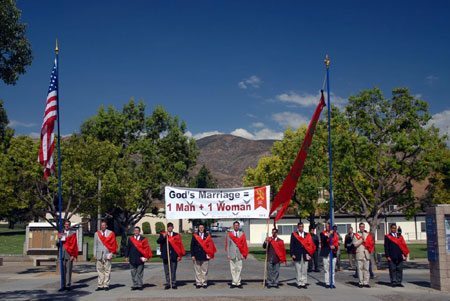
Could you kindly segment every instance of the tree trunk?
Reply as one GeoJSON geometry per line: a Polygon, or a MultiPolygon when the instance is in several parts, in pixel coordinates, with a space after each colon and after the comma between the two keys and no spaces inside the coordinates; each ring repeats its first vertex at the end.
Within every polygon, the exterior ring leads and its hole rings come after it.
{"type": "Polygon", "coordinates": [[[17,222],[10,220],[8,222],[8,228],[10,229],[14,229],[15,223],[17,222]]]}

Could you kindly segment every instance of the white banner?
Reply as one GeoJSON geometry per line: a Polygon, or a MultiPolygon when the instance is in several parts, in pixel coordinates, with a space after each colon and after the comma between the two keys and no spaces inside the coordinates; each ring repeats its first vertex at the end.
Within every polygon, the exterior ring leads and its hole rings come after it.
{"type": "Polygon", "coordinates": [[[270,193],[270,186],[240,188],[224,189],[201,189],[173,187],[165,186],[165,207],[167,219],[221,219],[228,218],[232,219],[245,218],[258,218],[263,219],[269,217],[270,193]]]}

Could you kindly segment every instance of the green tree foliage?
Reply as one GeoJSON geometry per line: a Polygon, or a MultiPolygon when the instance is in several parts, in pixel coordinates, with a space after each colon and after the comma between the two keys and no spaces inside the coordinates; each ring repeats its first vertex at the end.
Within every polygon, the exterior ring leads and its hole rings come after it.
{"type": "Polygon", "coordinates": [[[7,84],[11,84],[13,85],[17,82],[19,75],[25,73],[25,67],[31,64],[32,60],[32,56],[30,44],[25,36],[26,25],[20,22],[21,11],[17,9],[15,0],[0,0],[0,79],[7,84]]]}
{"type": "Polygon", "coordinates": [[[177,118],[172,116],[160,106],[157,106],[149,116],[145,116],[145,106],[142,102],[136,103],[132,100],[119,111],[112,107],[106,109],[100,108],[98,114],[86,121],[81,128],[82,137],[92,137],[101,141],[107,141],[120,148],[119,159],[115,168],[104,174],[102,185],[105,194],[102,198],[102,205],[106,213],[114,218],[121,228],[122,240],[122,250],[126,242],[126,232],[140,220],[150,210],[153,200],[162,200],[164,185],[187,185],[189,171],[195,164],[198,151],[195,141],[185,135],[186,125],[177,118]]]}
{"type": "MultiPolygon", "coordinates": [[[[213,176],[208,168],[204,165],[203,164],[196,176],[191,180],[190,187],[197,188],[217,188],[217,181],[213,176]]],[[[207,227],[209,227],[215,221],[212,219],[198,219],[194,220],[191,220],[194,226],[200,224],[198,223],[202,223],[207,227]]]]}
{"type": "Polygon", "coordinates": [[[10,141],[14,134],[14,130],[12,128],[8,127],[9,121],[6,111],[4,108],[2,99],[1,101],[0,99],[0,152],[1,152],[5,153],[9,147],[10,141]]]}
{"type": "Polygon", "coordinates": [[[213,176],[208,168],[204,165],[202,165],[202,166],[197,174],[191,181],[190,186],[194,188],[216,188],[217,186],[217,181],[213,176]]]}
{"type": "Polygon", "coordinates": [[[343,212],[361,215],[367,220],[371,227],[371,231],[375,231],[380,215],[392,213],[393,209],[411,213],[418,208],[422,200],[413,191],[413,183],[426,180],[438,167],[441,159],[439,155],[443,147],[444,143],[436,128],[427,126],[431,117],[428,111],[428,103],[412,96],[406,88],[397,88],[392,91],[392,98],[386,99],[379,88],[369,89],[349,98],[349,103],[345,110],[345,119],[340,120],[341,126],[347,129],[346,135],[338,138],[334,146],[336,167],[336,191],[335,195],[337,208],[343,212]]]}
{"type": "MultiPolygon", "coordinates": [[[[297,214],[300,218],[309,218],[310,222],[314,224],[314,217],[317,212],[323,212],[323,205],[318,204],[319,193],[327,184],[326,169],[327,171],[326,124],[322,121],[317,124],[317,126],[311,146],[310,146],[301,177],[296,187],[292,200],[292,205],[296,208],[297,214]]],[[[295,159],[304,139],[307,127],[302,126],[296,130],[287,129],[284,134],[284,138],[280,141],[275,142],[271,151],[271,156],[261,158],[256,167],[248,169],[244,177],[244,185],[248,186],[267,185],[271,186],[272,199],[279,190],[295,159]]]]}

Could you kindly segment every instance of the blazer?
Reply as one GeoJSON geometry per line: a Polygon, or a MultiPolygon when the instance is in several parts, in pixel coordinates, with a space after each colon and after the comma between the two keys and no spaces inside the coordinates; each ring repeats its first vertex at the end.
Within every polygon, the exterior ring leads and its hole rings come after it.
{"type": "MultiPolygon", "coordinates": [[[[97,260],[106,260],[108,255],[110,254],[109,250],[104,246],[102,242],[98,236],[98,232],[96,232],[94,236],[94,246],[93,253],[97,260]]],[[[107,229],[105,231],[105,236],[109,236],[110,235],[112,231],[107,229]]]]}
{"type": "Polygon", "coordinates": [[[356,259],[358,260],[362,260],[367,259],[365,260],[370,260],[370,253],[367,249],[363,244],[363,238],[364,240],[371,234],[367,232],[360,233],[362,232],[358,232],[358,235],[363,237],[360,237],[360,239],[357,239],[356,235],[353,235],[353,244],[356,249],[356,259]]]}
{"type": "MultiPolygon", "coordinates": [[[[161,259],[162,257],[164,263],[166,264],[168,263],[167,244],[166,239],[168,239],[161,234],[157,240],[157,243],[160,244],[161,255],[161,259]]],[[[169,251],[170,261],[173,262],[177,262],[178,258],[178,255],[170,244],[169,242],[169,251]]],[[[179,234],[175,232],[171,232],[173,233],[173,237],[174,236],[180,235],[179,234]]]]}
{"type": "MultiPolygon", "coordinates": [[[[306,256],[308,253],[301,243],[299,242],[297,238],[296,239],[294,235],[292,232],[290,239],[290,252],[291,258],[294,254],[296,258],[293,260],[296,261],[301,261],[302,257],[303,258],[305,262],[307,260],[306,256]]],[[[306,232],[302,232],[304,233],[304,238],[306,238],[310,234],[306,232]]]]}
{"type": "MultiPolygon", "coordinates": [[[[399,246],[390,240],[389,238],[385,237],[384,242],[385,255],[386,257],[390,257],[394,262],[402,262],[403,260],[403,254],[399,246]]],[[[388,233],[389,236],[393,236],[392,233],[388,233]]],[[[402,235],[397,233],[397,237],[399,237],[402,235]]]]}
{"type": "MultiPolygon", "coordinates": [[[[191,256],[196,257],[194,258],[199,261],[203,261],[210,260],[206,257],[206,253],[205,252],[194,236],[192,236],[191,245],[191,256]]],[[[204,235],[203,240],[205,240],[209,235],[210,234],[205,232],[204,235]]],[[[196,234],[200,235],[199,233],[196,234]]]]}
{"type": "MultiPolygon", "coordinates": [[[[329,237],[328,237],[321,232],[320,235],[321,245],[320,256],[322,257],[326,257],[330,255],[330,250],[331,250],[329,241],[329,237]]],[[[335,258],[337,253],[337,249],[334,249],[332,253],[332,257],[335,258]]],[[[333,236],[337,234],[335,233],[333,233],[333,236]]]]}
{"type": "MultiPolygon", "coordinates": [[[[230,239],[228,232],[226,235],[227,255],[231,260],[237,259],[238,260],[242,260],[243,258],[242,254],[241,253],[236,245],[231,238],[230,239]]],[[[241,231],[237,231],[237,237],[241,237],[243,234],[243,232],[241,231]]],[[[232,234],[234,234],[234,232],[236,231],[232,230],[232,234]]]]}
{"type": "MultiPolygon", "coordinates": [[[[142,256],[142,255],[137,249],[131,241],[130,238],[128,238],[127,247],[125,251],[125,257],[129,258],[129,263],[134,266],[144,265],[143,264],[145,263],[140,259],[142,256]]],[[[139,241],[142,241],[144,238],[141,234],[139,237],[139,241]]]]}

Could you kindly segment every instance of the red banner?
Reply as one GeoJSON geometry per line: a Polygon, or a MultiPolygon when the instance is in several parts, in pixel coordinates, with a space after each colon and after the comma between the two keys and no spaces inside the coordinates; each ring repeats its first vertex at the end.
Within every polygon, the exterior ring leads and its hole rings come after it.
{"type": "Polygon", "coordinates": [[[249,251],[246,239],[245,233],[242,234],[239,238],[234,236],[231,232],[228,232],[228,234],[231,240],[235,243],[244,259],[246,259],[249,253],[249,251]]]}
{"type": "Polygon", "coordinates": [[[148,259],[152,258],[152,252],[148,242],[147,238],[140,240],[135,239],[134,236],[130,236],[130,240],[142,256],[148,259]]]}
{"type": "Polygon", "coordinates": [[[116,254],[118,248],[115,234],[111,231],[110,235],[106,237],[104,236],[103,236],[101,231],[97,231],[97,234],[102,243],[108,250],[110,252],[114,254],[116,254]]]}
{"type": "Polygon", "coordinates": [[[261,207],[265,209],[267,209],[266,206],[267,202],[266,193],[266,187],[264,186],[262,187],[258,187],[254,188],[254,209],[261,207]]]}
{"type": "Polygon", "coordinates": [[[293,232],[294,237],[301,243],[310,256],[313,256],[316,250],[316,246],[314,243],[310,234],[306,236],[306,238],[301,237],[297,232],[293,232]]]}
{"type": "Polygon", "coordinates": [[[76,233],[66,236],[65,244],[64,242],[63,246],[70,256],[77,258],[78,256],[78,251],[79,253],[78,246],[77,237],[76,233]]]}
{"type": "Polygon", "coordinates": [[[316,108],[307,130],[305,136],[303,143],[299,152],[298,153],[289,173],[285,179],[280,189],[275,198],[270,210],[271,215],[279,206],[283,206],[278,212],[275,218],[275,222],[282,218],[285,212],[288,207],[298,181],[301,175],[304,164],[307,156],[308,150],[311,144],[314,132],[321,113],[325,105],[324,95],[322,90],[320,101],[316,108]]]}
{"type": "Polygon", "coordinates": [[[217,250],[213,241],[211,238],[211,236],[206,236],[208,237],[204,240],[197,234],[194,233],[193,235],[194,237],[200,245],[206,254],[208,255],[209,259],[213,259],[215,254],[217,250]]]}
{"type": "Polygon", "coordinates": [[[387,238],[398,246],[399,246],[400,250],[402,251],[403,255],[407,256],[410,252],[403,237],[401,235],[397,237],[397,238],[390,235],[386,235],[387,238]]]}

